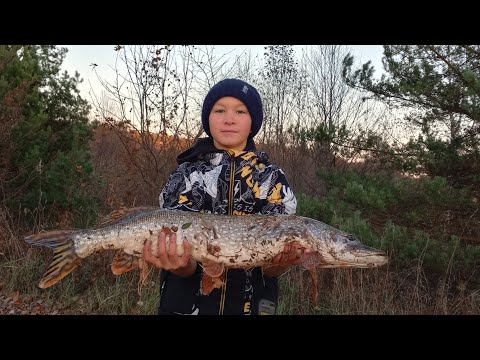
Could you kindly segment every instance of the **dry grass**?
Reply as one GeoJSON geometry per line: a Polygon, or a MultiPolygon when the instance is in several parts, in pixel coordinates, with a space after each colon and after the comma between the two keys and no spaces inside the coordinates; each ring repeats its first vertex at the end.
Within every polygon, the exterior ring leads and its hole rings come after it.
{"type": "Polygon", "coordinates": [[[400,270],[393,270],[389,268],[369,269],[332,269],[318,270],[319,284],[319,302],[315,305],[312,301],[312,286],[309,272],[298,268],[293,269],[280,279],[280,293],[279,314],[289,314],[302,315],[306,314],[333,315],[454,315],[480,314],[480,292],[474,283],[470,287],[467,281],[459,281],[452,278],[448,279],[444,276],[437,279],[428,278],[421,265],[417,263],[400,270]]]}
{"type": "MultiPolygon", "coordinates": [[[[332,269],[318,270],[319,284],[319,304],[312,304],[312,285],[309,272],[300,268],[294,268],[280,278],[280,298],[278,314],[301,315],[404,315],[426,314],[439,315],[480,314],[480,292],[477,285],[456,279],[443,276],[436,279],[429,278],[418,263],[396,272],[389,268],[371,269],[332,269]]],[[[139,296],[137,292],[139,273],[135,271],[119,276],[114,276],[110,270],[110,262],[113,254],[105,253],[92,255],[71,274],[51,288],[39,289],[37,285],[51,258],[47,249],[29,249],[20,257],[8,260],[3,257],[0,263],[0,277],[3,283],[3,292],[6,294],[18,291],[21,296],[44,298],[46,304],[53,304],[64,314],[155,314],[158,306],[159,297],[158,270],[153,273],[139,296]]]]}
{"type": "Polygon", "coordinates": [[[140,296],[137,291],[138,287],[139,274],[137,270],[121,276],[114,276],[110,270],[111,254],[107,253],[93,255],[71,274],[55,285],[46,289],[39,289],[37,285],[52,256],[41,250],[27,250],[26,256],[13,260],[0,262],[0,277],[4,283],[1,291],[5,294],[18,293],[21,298],[27,297],[41,298],[46,305],[53,307],[63,314],[153,314],[157,312],[159,296],[158,271],[154,273],[143,287],[140,296]]]}

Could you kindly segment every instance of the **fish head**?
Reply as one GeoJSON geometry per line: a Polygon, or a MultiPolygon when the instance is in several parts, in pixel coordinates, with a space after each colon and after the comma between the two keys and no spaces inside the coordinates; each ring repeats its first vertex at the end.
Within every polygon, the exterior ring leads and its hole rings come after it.
{"type": "Polygon", "coordinates": [[[384,265],[388,262],[388,256],[384,251],[370,247],[360,242],[354,235],[342,231],[314,219],[309,219],[307,226],[307,231],[310,236],[310,247],[318,256],[317,266],[323,268],[349,267],[360,268],[367,268],[376,267],[384,265]]]}
{"type": "Polygon", "coordinates": [[[331,257],[330,261],[333,266],[331,267],[348,267],[365,268],[376,267],[384,265],[388,262],[388,256],[384,251],[370,247],[360,242],[357,238],[350,234],[339,232],[333,236],[328,253],[331,257]]]}

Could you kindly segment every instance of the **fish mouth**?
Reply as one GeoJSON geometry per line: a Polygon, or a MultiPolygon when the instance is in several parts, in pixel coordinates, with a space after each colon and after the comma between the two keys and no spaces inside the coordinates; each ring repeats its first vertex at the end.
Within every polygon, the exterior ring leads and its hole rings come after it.
{"type": "Polygon", "coordinates": [[[329,268],[327,267],[334,268],[334,267],[341,268],[371,268],[383,266],[389,262],[389,256],[383,251],[366,246],[362,244],[353,244],[336,253],[332,253],[331,252],[327,262],[320,267],[329,268]]]}
{"type": "Polygon", "coordinates": [[[374,258],[370,258],[360,259],[353,261],[344,261],[340,260],[336,261],[331,261],[327,264],[320,264],[319,267],[322,268],[373,268],[382,266],[388,263],[388,257],[378,257],[374,258]]]}
{"type": "MultiPolygon", "coordinates": [[[[374,249],[360,251],[356,250],[357,251],[347,251],[333,252],[318,254],[318,258],[314,259],[315,266],[322,268],[373,268],[383,266],[389,262],[389,256],[384,252],[379,250],[371,251],[374,249]]],[[[305,258],[304,264],[308,264],[309,259],[305,258]]]]}
{"type": "Polygon", "coordinates": [[[351,259],[354,262],[364,263],[368,264],[364,267],[379,266],[386,264],[389,260],[388,254],[384,251],[359,243],[355,243],[357,244],[352,244],[345,249],[345,253],[351,255],[350,261],[351,259]]]}
{"type": "Polygon", "coordinates": [[[389,259],[386,253],[378,253],[376,254],[371,254],[367,256],[359,256],[358,260],[356,260],[360,262],[355,265],[358,267],[368,268],[373,267],[377,267],[382,266],[388,263],[389,259]]]}

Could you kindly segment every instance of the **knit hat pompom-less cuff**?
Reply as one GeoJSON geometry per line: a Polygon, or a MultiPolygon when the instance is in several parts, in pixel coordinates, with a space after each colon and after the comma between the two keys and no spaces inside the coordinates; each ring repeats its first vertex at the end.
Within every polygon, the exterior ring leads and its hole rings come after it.
{"type": "Polygon", "coordinates": [[[253,138],[259,131],[262,125],[263,119],[263,111],[261,98],[257,90],[251,85],[239,79],[224,79],[213,86],[204,99],[202,110],[202,124],[205,131],[209,137],[213,137],[211,135],[209,124],[209,116],[213,106],[220,98],[228,96],[234,97],[242,101],[248,109],[252,120],[252,128],[249,138],[253,138]]]}

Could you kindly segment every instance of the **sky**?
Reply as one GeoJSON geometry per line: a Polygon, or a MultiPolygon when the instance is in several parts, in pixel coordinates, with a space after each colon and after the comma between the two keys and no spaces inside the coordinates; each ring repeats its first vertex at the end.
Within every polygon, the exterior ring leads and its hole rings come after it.
{"type": "MultiPolygon", "coordinates": [[[[95,89],[99,88],[98,81],[91,65],[92,63],[97,64],[96,70],[101,75],[111,72],[108,65],[114,65],[116,54],[114,50],[114,45],[65,45],[69,49],[63,64],[63,69],[68,71],[72,76],[77,70],[80,74],[84,81],[79,87],[81,91],[81,96],[89,100],[88,92],[91,86],[95,89]]],[[[381,61],[383,50],[382,45],[346,45],[353,51],[353,55],[362,63],[371,60],[377,74],[381,73],[382,66],[381,61]]],[[[216,48],[221,55],[231,51],[235,54],[239,54],[246,50],[250,50],[253,55],[258,54],[262,54],[264,50],[264,45],[217,45],[216,48]]]]}

